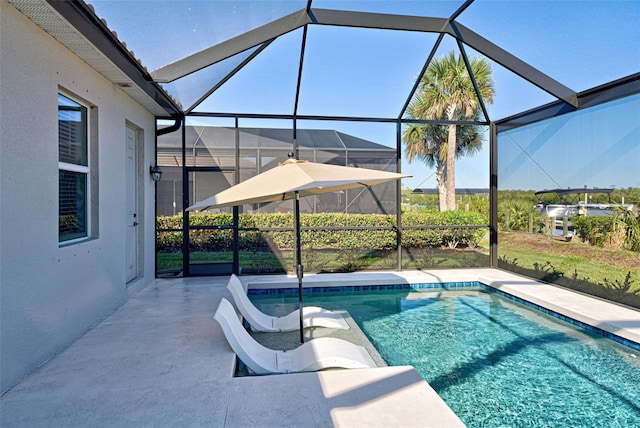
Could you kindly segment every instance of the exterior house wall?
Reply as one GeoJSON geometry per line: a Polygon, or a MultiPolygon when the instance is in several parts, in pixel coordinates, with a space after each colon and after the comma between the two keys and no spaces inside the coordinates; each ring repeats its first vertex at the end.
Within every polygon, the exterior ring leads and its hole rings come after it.
{"type": "Polygon", "coordinates": [[[0,393],[3,393],[78,338],[94,325],[121,305],[136,291],[154,279],[154,185],[147,171],[155,156],[155,120],[154,116],[3,0],[0,0],[0,140],[0,237],[0,393]],[[94,106],[91,117],[98,141],[92,173],[97,172],[98,190],[91,198],[97,198],[97,237],[84,242],[63,246],[58,243],[58,147],[57,94],[61,89],[94,106]],[[140,182],[138,220],[142,229],[139,277],[127,284],[125,264],[126,223],[125,201],[126,185],[126,124],[132,124],[139,129],[141,140],[137,175],[140,182]]]}

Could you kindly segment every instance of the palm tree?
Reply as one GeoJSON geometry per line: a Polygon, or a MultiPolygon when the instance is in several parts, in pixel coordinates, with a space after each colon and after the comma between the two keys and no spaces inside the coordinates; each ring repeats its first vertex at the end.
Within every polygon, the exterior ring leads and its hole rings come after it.
{"type": "MultiPolygon", "coordinates": [[[[427,166],[436,169],[436,179],[438,190],[439,200],[439,206],[441,211],[446,210],[446,190],[444,174],[445,164],[442,160],[446,158],[446,132],[444,127],[436,125],[411,125],[405,129],[403,138],[405,145],[405,155],[410,163],[416,160],[424,161],[427,166]]],[[[411,112],[411,104],[408,111],[411,112]]]]}
{"type": "MultiPolygon", "coordinates": [[[[414,119],[458,121],[465,120],[477,120],[480,114],[480,104],[473,85],[462,57],[452,52],[432,61],[422,78],[417,91],[408,107],[407,116],[414,119]]],[[[460,156],[468,155],[480,150],[483,143],[476,126],[450,124],[448,125],[411,125],[405,128],[403,139],[405,143],[405,154],[410,162],[415,159],[422,160],[430,167],[435,167],[439,193],[441,210],[455,210],[455,159],[460,156]]],[[[472,58],[471,68],[482,98],[487,103],[493,103],[494,85],[491,67],[484,58],[472,58]]]]}
{"type": "MultiPolygon", "coordinates": [[[[411,125],[405,128],[404,138],[405,146],[405,155],[410,162],[417,160],[423,161],[428,166],[436,169],[436,178],[439,196],[439,207],[441,211],[447,210],[447,189],[445,172],[448,147],[448,131],[447,126],[428,124],[426,125],[411,125]]],[[[463,125],[458,128],[458,143],[456,151],[456,158],[477,153],[482,147],[482,139],[475,126],[463,125]]]]}

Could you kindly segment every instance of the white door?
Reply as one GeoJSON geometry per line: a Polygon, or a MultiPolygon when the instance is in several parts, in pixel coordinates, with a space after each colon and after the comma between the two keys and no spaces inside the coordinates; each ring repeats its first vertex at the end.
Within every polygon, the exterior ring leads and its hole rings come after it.
{"type": "Polygon", "coordinates": [[[128,127],[126,129],[126,229],[126,281],[129,282],[136,278],[138,274],[138,228],[139,220],[137,212],[137,165],[136,150],[137,146],[136,135],[136,131],[128,127]]]}

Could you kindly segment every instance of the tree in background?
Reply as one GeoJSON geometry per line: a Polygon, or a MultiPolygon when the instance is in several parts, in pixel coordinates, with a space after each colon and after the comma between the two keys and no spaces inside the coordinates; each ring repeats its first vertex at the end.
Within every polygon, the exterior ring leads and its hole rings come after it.
{"type": "MultiPolygon", "coordinates": [[[[473,121],[480,117],[481,107],[472,82],[463,59],[453,51],[446,55],[433,60],[422,77],[417,91],[407,109],[406,116],[411,119],[453,121],[473,121]]],[[[409,161],[418,160],[424,161],[429,167],[435,167],[439,196],[439,206],[442,211],[456,209],[455,190],[455,158],[473,154],[479,151],[483,143],[479,127],[470,125],[458,125],[414,124],[405,128],[403,139],[405,146],[405,154],[409,161]]],[[[491,67],[484,58],[471,58],[470,65],[479,91],[485,103],[493,103],[494,83],[491,67]]]]}

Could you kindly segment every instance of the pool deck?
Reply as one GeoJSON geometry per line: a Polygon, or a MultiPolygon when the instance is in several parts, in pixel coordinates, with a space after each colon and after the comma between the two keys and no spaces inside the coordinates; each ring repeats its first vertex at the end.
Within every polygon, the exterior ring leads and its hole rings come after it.
{"type": "MultiPolygon", "coordinates": [[[[390,426],[453,427],[464,426],[425,381],[410,367],[394,367],[269,376],[233,377],[235,357],[212,315],[222,297],[231,297],[225,288],[227,277],[157,279],[78,340],[0,398],[0,427],[81,426],[137,426],[285,427],[302,426],[386,427],[390,426]]],[[[452,270],[305,275],[305,286],[385,284],[478,281],[640,344],[640,312],[498,270],[488,269],[452,270]]],[[[285,276],[243,276],[242,281],[253,289],[296,285],[296,278],[285,276]]]]}

